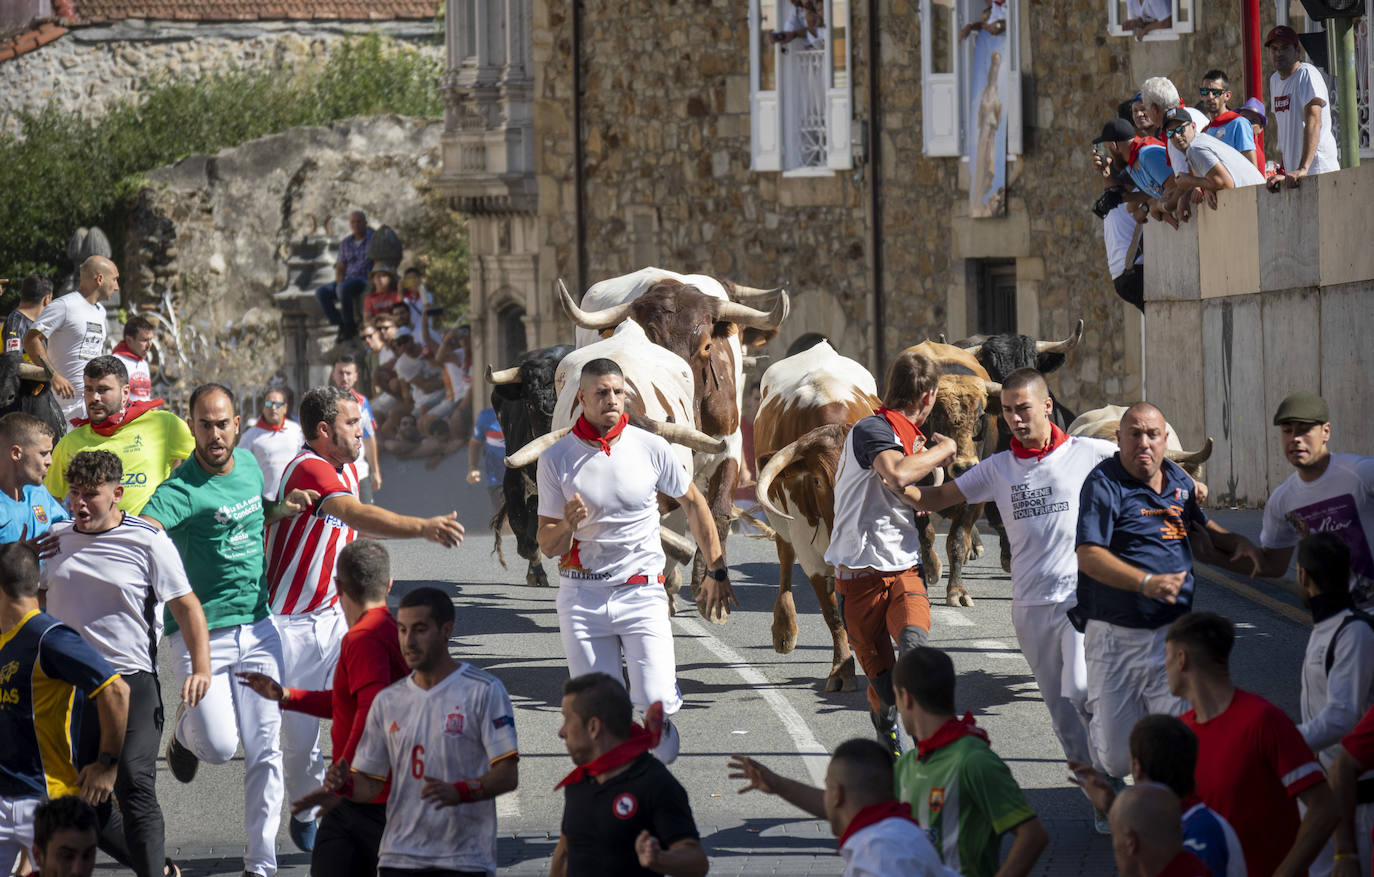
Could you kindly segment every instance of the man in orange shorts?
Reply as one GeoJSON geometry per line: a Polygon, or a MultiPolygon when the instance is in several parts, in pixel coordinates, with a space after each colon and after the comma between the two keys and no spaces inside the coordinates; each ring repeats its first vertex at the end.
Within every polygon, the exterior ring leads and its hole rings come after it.
{"type": "Polygon", "coordinates": [[[836,476],[833,533],[824,559],[835,567],[836,588],[851,647],[869,680],[868,699],[880,741],[900,755],[897,714],[891,676],[895,661],[892,640],[902,653],[927,642],[930,625],[930,607],[921,573],[917,512],[906,502],[900,485],[911,485],[946,463],[956,451],[953,440],[933,434],[929,445],[918,429],[934,407],[940,369],[925,356],[905,351],[894,361],[888,373],[883,404],[875,414],[857,422],[847,436],[836,476]]]}

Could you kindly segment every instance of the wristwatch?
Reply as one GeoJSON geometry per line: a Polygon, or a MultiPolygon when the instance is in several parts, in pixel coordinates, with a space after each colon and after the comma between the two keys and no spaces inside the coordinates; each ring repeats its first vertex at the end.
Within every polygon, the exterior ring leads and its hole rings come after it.
{"type": "Polygon", "coordinates": [[[706,575],[717,581],[728,581],[728,568],[724,567],[718,570],[707,570],[706,575]]]}
{"type": "Polygon", "coordinates": [[[119,762],[119,756],[101,752],[98,756],[97,761],[102,767],[109,768],[116,768],[119,762]]]}

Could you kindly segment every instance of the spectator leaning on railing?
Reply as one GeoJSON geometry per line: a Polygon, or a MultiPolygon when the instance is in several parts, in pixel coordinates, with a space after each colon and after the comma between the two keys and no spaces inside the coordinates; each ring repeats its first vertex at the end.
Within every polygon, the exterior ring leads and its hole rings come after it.
{"type": "Polygon", "coordinates": [[[1199,90],[1201,109],[1209,118],[1209,123],[1198,131],[1214,136],[1244,155],[1248,161],[1263,172],[1263,163],[1258,158],[1254,132],[1249,120],[1239,112],[1228,109],[1228,104],[1232,96],[1228,76],[1217,68],[1204,73],[1199,90]]]}
{"type": "MultiPolygon", "coordinates": [[[[1199,130],[1205,128],[1209,121],[1208,117],[1200,110],[1184,106],[1175,85],[1167,77],[1157,76],[1146,79],[1141,86],[1141,98],[1150,119],[1154,135],[1163,139],[1164,114],[1173,108],[1181,108],[1191,117],[1199,130]]],[[[1176,185],[1177,181],[1171,176],[1164,184],[1166,195],[1158,205],[1152,206],[1151,212],[1152,218],[1168,220],[1175,225],[1173,218],[1167,215],[1175,212],[1184,189],[1176,185]]],[[[1173,144],[1165,142],[1168,164],[1172,176],[1187,170],[1188,165],[1183,151],[1173,144]]]]}
{"type": "Polygon", "coordinates": [[[1173,108],[1165,115],[1165,133],[1170,142],[1184,151],[1187,164],[1176,173],[1176,185],[1183,191],[1178,200],[1176,215],[1179,220],[1186,221],[1191,214],[1191,205],[1205,200],[1215,210],[1217,205],[1216,191],[1264,184],[1264,177],[1247,157],[1219,139],[1204,133],[1199,133],[1195,122],[1184,108],[1173,108]]]}
{"type": "Polygon", "coordinates": [[[1302,61],[1303,50],[1298,35],[1290,26],[1276,26],[1266,37],[1265,46],[1269,49],[1274,71],[1270,78],[1270,92],[1273,111],[1278,128],[1278,138],[1284,164],[1279,173],[1268,180],[1270,191],[1277,191],[1280,185],[1296,188],[1301,177],[1339,170],[1338,149],[1333,135],[1328,91],[1321,72],[1309,63],[1302,61]]]}

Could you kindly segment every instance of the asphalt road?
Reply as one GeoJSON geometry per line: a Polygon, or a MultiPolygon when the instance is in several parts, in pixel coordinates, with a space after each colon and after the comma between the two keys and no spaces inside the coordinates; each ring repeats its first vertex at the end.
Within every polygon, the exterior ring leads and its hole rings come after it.
{"type": "MultiPolygon", "coordinates": [[[[703,622],[686,602],[674,623],[679,677],[686,704],[676,721],[684,742],[673,771],[687,789],[715,874],[840,874],[829,826],[758,792],[740,795],[724,769],[729,753],[747,752],[787,775],[819,783],[829,751],[848,738],[871,735],[860,675],[858,691],[827,693],[820,686],[829,667],[830,641],[809,586],[795,592],[800,619],[799,646],[788,656],[773,652],[770,631],[778,568],[771,542],[734,536],[727,546],[741,607],[723,626],[703,622]]],[[[552,787],[572,766],[557,735],[561,684],[566,677],[554,603],[555,591],[524,586],[524,564],[518,558],[504,571],[493,556],[486,494],[461,483],[461,462],[452,457],[436,470],[391,461],[378,503],[400,511],[428,515],[455,507],[469,528],[468,539],[452,551],[422,542],[391,542],[396,597],[424,583],[451,592],[458,610],[452,653],[501,677],[515,703],[521,753],[519,790],[498,800],[501,874],[543,874],[558,833],[563,798],[552,787]]],[[[1027,665],[1017,649],[1010,619],[1009,580],[996,564],[994,556],[974,562],[966,574],[976,605],[966,609],[935,608],[931,643],[950,652],[959,671],[958,708],[972,710],[1050,831],[1052,840],[1035,873],[1051,875],[1112,873],[1110,840],[1093,834],[1088,804],[1068,782],[1062,756],[1027,665]]],[[[1232,669],[1241,686],[1257,691],[1296,716],[1301,658],[1307,632],[1289,594],[1268,585],[1254,586],[1215,574],[1203,580],[1196,605],[1231,616],[1240,628],[1232,669]]],[[[243,843],[242,762],[238,759],[222,767],[202,766],[194,783],[182,786],[161,767],[158,792],[167,822],[167,848],[186,874],[240,874],[243,843]]],[[[280,874],[308,874],[308,856],[296,851],[283,828],[279,838],[280,874]]],[[[1231,514],[1226,524],[1243,531],[1258,525],[1258,513],[1231,514]]]]}

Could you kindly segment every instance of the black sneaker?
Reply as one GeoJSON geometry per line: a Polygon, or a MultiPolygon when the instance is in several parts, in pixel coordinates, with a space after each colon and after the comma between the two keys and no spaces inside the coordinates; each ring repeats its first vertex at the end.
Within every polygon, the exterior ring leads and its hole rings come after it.
{"type": "Polygon", "coordinates": [[[195,754],[179,742],[176,735],[176,730],[181,716],[185,709],[184,701],[179,707],[165,754],[168,767],[173,776],[181,783],[188,783],[193,780],[197,772],[199,760],[195,754]]]}

